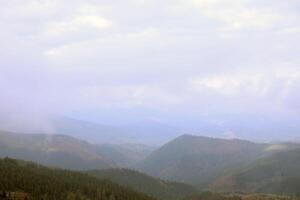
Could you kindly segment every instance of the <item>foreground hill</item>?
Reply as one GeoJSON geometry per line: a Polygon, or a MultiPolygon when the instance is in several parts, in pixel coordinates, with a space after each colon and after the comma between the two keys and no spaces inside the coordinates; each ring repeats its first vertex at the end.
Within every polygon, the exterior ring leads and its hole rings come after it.
{"type": "Polygon", "coordinates": [[[293,150],[279,152],[269,157],[259,160],[253,164],[250,165],[246,168],[242,169],[235,173],[224,176],[218,179],[212,184],[211,188],[219,190],[228,191],[235,191],[258,192],[262,192],[282,194],[300,194],[300,149],[295,149],[293,150]]]}
{"type": "Polygon", "coordinates": [[[94,200],[98,199],[105,200],[152,200],[154,199],[147,196],[122,187],[107,181],[94,178],[82,173],[44,167],[36,164],[6,158],[4,159],[0,159],[0,189],[1,195],[0,199],[7,199],[8,194],[12,196],[19,196],[17,199],[48,200],[94,200]]]}
{"type": "Polygon", "coordinates": [[[153,176],[160,177],[164,179],[178,181],[200,186],[205,186],[217,177],[221,175],[226,171],[242,167],[247,165],[259,158],[290,147],[287,145],[277,145],[259,144],[247,141],[239,140],[235,139],[233,140],[219,139],[187,135],[183,135],[166,144],[159,149],[155,151],[142,163],[137,167],[142,171],[153,176]]]}
{"type": "Polygon", "coordinates": [[[144,193],[155,197],[162,200],[175,200],[182,199],[193,194],[197,192],[195,188],[191,186],[181,183],[172,182],[160,180],[144,174],[140,173],[136,171],[125,169],[109,169],[107,170],[97,170],[89,171],[88,174],[95,177],[103,179],[107,179],[119,184],[123,186],[130,187],[136,191],[144,193]]]}

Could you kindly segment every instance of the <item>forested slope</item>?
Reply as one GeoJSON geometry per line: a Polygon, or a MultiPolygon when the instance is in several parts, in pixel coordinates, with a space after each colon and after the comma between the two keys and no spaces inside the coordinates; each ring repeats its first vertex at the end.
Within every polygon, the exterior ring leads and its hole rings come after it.
{"type": "MultiPolygon", "coordinates": [[[[35,200],[114,200],[154,200],[154,199],[143,194],[138,193],[131,190],[112,183],[111,182],[91,177],[83,173],[57,169],[52,169],[32,163],[25,162],[7,158],[0,160],[0,194],[12,192],[17,192],[25,194],[24,198],[35,200]]],[[[2,199],[6,199],[3,196],[2,199]]]]}

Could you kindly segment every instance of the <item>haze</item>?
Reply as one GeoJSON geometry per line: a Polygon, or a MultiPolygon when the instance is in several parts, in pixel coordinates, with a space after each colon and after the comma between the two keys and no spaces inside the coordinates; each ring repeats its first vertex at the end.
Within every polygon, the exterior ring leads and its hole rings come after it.
{"type": "MultiPolygon", "coordinates": [[[[299,2],[295,0],[284,1],[278,0],[168,0],[162,1],[152,0],[123,0],[107,1],[29,0],[23,1],[13,0],[0,2],[0,129],[22,132],[57,132],[48,119],[57,116],[82,120],[119,127],[139,127],[138,130],[156,127],[160,134],[167,134],[166,130],[176,130],[176,134],[190,133],[190,134],[269,141],[280,140],[292,140],[299,137],[300,125],[300,21],[299,2]]],[[[150,133],[146,131],[140,131],[141,135],[150,133]]]]}

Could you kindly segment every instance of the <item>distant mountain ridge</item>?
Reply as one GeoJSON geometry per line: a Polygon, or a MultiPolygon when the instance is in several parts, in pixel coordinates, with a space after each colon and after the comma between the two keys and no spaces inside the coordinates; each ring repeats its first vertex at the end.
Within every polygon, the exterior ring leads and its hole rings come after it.
{"type": "Polygon", "coordinates": [[[64,117],[57,117],[50,119],[50,123],[52,124],[53,130],[52,134],[58,134],[63,133],[61,134],[72,136],[89,142],[97,144],[102,143],[108,143],[115,144],[126,143],[131,140],[129,135],[126,131],[113,126],[100,124],[95,123],[76,119],[64,117]]]}
{"type": "Polygon", "coordinates": [[[147,154],[147,150],[143,151],[143,146],[140,147],[141,149],[137,151],[131,149],[130,144],[123,146],[122,150],[119,146],[111,145],[110,148],[105,151],[103,149],[103,145],[95,145],[75,138],[70,136],[62,135],[32,134],[22,134],[0,131],[0,157],[9,157],[32,161],[51,166],[61,167],[62,168],[79,170],[92,169],[103,169],[115,167],[124,167],[133,164],[143,158],[151,152],[147,154]]]}
{"type": "Polygon", "coordinates": [[[28,119],[28,123],[26,123],[21,119],[22,123],[17,123],[18,121],[7,120],[11,123],[7,123],[6,117],[2,116],[0,112],[0,130],[4,130],[8,132],[33,133],[52,134],[60,134],[72,136],[79,139],[87,141],[94,144],[122,144],[126,143],[141,144],[146,144],[152,146],[162,145],[164,143],[179,135],[179,131],[178,129],[163,123],[158,122],[154,120],[146,120],[135,123],[120,125],[110,125],[78,119],[62,116],[44,116],[33,120],[28,119]]]}

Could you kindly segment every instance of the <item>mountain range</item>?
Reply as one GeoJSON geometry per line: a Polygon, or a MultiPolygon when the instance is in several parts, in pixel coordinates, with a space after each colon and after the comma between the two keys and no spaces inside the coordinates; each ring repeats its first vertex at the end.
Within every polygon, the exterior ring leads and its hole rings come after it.
{"type": "Polygon", "coordinates": [[[67,135],[28,134],[23,134],[0,131],[0,156],[3,157],[7,156],[19,159],[34,161],[42,164],[69,169],[83,170],[88,169],[102,169],[114,167],[127,167],[134,164],[147,156],[153,149],[145,145],[128,144],[118,145],[109,145],[101,144],[97,145],[86,142],[67,135]]]}
{"type": "Polygon", "coordinates": [[[105,143],[114,144],[132,143],[139,144],[146,144],[152,146],[159,146],[164,144],[176,137],[180,136],[184,133],[190,133],[197,135],[221,138],[237,138],[259,142],[292,141],[298,137],[300,128],[298,124],[299,118],[286,118],[286,116],[281,116],[279,120],[276,116],[263,117],[253,114],[246,115],[232,114],[230,116],[218,115],[211,116],[209,115],[201,115],[196,119],[188,119],[174,122],[153,118],[144,118],[133,120],[117,120],[113,118],[108,121],[107,113],[103,116],[90,119],[85,119],[67,116],[51,115],[39,115],[30,117],[21,115],[12,116],[6,113],[0,113],[0,130],[5,130],[9,132],[31,133],[54,134],[60,134],[67,135],[96,144],[101,144],[105,143]]]}
{"type": "Polygon", "coordinates": [[[32,133],[36,133],[62,135],[60,134],[71,136],[95,144],[125,144],[123,143],[145,144],[151,146],[161,145],[175,137],[180,135],[180,129],[152,120],[146,120],[135,123],[120,125],[110,125],[81,120],[68,117],[58,116],[52,116],[39,119],[36,123],[32,122],[30,123],[35,124],[28,127],[24,125],[17,125],[10,122],[8,126],[2,118],[0,113],[0,130],[5,130],[9,132],[32,133]]]}
{"type": "Polygon", "coordinates": [[[225,139],[188,135],[183,135],[174,139],[158,148],[140,144],[93,144],[67,135],[43,134],[23,134],[0,131],[0,157],[10,157],[23,160],[33,161],[54,168],[61,168],[71,170],[76,170],[98,179],[105,179],[161,200],[181,199],[207,189],[212,191],[233,193],[238,192],[254,193],[259,192],[279,194],[297,194],[300,186],[300,162],[300,143],[258,143],[236,139],[225,139]]]}

